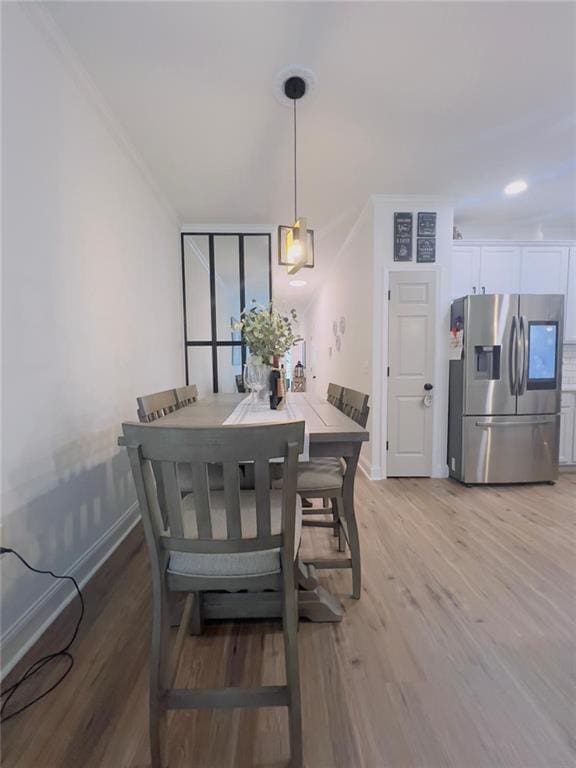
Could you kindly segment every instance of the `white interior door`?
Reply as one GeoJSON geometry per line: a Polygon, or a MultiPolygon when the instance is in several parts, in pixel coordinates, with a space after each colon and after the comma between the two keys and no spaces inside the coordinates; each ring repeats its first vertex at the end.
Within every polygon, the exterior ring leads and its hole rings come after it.
{"type": "Polygon", "coordinates": [[[436,276],[434,272],[422,271],[390,272],[389,324],[388,412],[387,476],[430,476],[432,468],[432,405],[434,398],[434,352],[436,293],[436,276]],[[426,402],[426,394],[431,398],[431,404],[426,402]]]}

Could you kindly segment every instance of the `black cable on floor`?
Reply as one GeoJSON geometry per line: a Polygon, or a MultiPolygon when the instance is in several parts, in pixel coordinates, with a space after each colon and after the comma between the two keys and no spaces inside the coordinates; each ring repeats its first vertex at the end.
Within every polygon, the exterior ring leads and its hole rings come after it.
{"type": "Polygon", "coordinates": [[[84,598],[75,577],[58,575],[49,570],[39,570],[30,565],[15,549],[0,547],[0,555],[7,554],[13,554],[30,570],[36,573],[48,575],[60,580],[69,580],[73,583],[79,597],[81,610],[77,623],[70,640],[61,650],[42,657],[28,667],[25,673],[11,686],[0,692],[0,698],[6,697],[0,708],[0,723],[3,723],[22,712],[47,695],[57,687],[66,677],[72,669],[74,662],[73,656],[69,651],[77,636],[85,611],[84,598]],[[68,666],[59,679],[46,690],[10,714],[4,715],[5,710],[10,700],[19,687],[53,660],[66,658],[69,662],[68,666]]]}

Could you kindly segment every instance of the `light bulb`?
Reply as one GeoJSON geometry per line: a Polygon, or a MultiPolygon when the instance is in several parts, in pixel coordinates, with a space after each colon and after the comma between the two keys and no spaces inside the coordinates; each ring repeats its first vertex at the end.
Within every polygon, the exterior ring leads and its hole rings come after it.
{"type": "Polygon", "coordinates": [[[292,264],[296,264],[302,256],[303,252],[302,245],[298,240],[294,240],[290,245],[287,252],[287,261],[292,264]]]}

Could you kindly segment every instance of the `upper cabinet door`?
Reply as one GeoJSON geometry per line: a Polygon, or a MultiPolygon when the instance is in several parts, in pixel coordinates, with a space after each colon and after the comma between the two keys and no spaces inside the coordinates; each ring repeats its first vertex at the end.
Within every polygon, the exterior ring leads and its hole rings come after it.
{"type": "Polygon", "coordinates": [[[570,248],[569,263],[569,269],[567,285],[567,290],[565,302],[565,321],[564,342],[576,342],[576,247],[570,248]]]}
{"type": "Polygon", "coordinates": [[[480,293],[479,287],[480,269],[480,248],[476,246],[457,245],[453,245],[452,252],[452,274],[451,297],[453,299],[475,293],[480,293]]]}
{"type": "Polygon", "coordinates": [[[546,294],[559,294],[566,295],[568,282],[569,247],[543,245],[541,246],[527,246],[522,248],[521,270],[520,293],[546,294]]]}
{"type": "Polygon", "coordinates": [[[481,248],[480,269],[480,291],[491,294],[500,293],[520,293],[520,277],[521,251],[520,247],[498,246],[485,246],[481,248]]]}

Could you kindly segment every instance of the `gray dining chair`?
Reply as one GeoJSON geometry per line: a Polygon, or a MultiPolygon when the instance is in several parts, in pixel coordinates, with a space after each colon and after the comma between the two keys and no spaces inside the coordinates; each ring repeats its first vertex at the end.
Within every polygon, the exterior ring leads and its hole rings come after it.
{"type": "Polygon", "coordinates": [[[340,409],[348,416],[361,426],[365,427],[366,425],[369,413],[369,408],[368,404],[369,398],[367,394],[348,388],[343,388],[342,391],[341,405],[340,409]]]}
{"type": "Polygon", "coordinates": [[[178,405],[175,390],[172,389],[143,396],[137,398],[138,416],[140,421],[144,423],[149,423],[177,409],[178,405]]]}
{"type": "MultiPolygon", "coordinates": [[[[303,525],[307,527],[326,528],[332,529],[334,536],[338,538],[338,549],[343,552],[347,545],[350,552],[350,558],[307,560],[317,568],[350,568],[352,572],[352,596],[358,600],[361,595],[361,553],[359,535],[354,505],[354,486],[361,446],[343,448],[342,452],[348,453],[339,457],[312,457],[309,462],[300,464],[298,471],[298,491],[304,502],[319,499],[323,502],[323,507],[304,507],[303,512],[303,525]],[[331,519],[317,519],[328,515],[331,519]]],[[[369,395],[338,386],[340,409],[361,426],[365,427],[369,411],[368,405],[369,395]]],[[[274,487],[281,487],[282,480],[275,480],[274,487]]],[[[336,394],[336,390],[332,389],[332,395],[336,394]]]]}
{"type": "Polygon", "coordinates": [[[119,443],[127,448],[138,498],[152,570],[153,608],[150,678],[150,745],[153,768],[161,768],[167,710],[176,709],[258,707],[288,707],[292,767],[302,767],[302,740],[299,669],[297,641],[298,607],[295,574],[301,527],[301,505],[296,489],[298,456],[304,445],[304,422],[271,425],[194,428],[125,423],[119,443]],[[191,622],[201,623],[201,592],[210,591],[275,590],[282,593],[286,685],[249,688],[180,689],[174,687],[178,660],[191,622]],[[170,665],[168,661],[169,621],[168,596],[173,592],[188,593],[170,665]],[[181,498],[177,467],[184,462],[192,466],[194,493],[181,498]],[[239,490],[239,463],[254,462],[255,488],[252,492],[239,490]],[[209,490],[207,466],[218,461],[224,468],[224,491],[216,492],[209,490]],[[167,522],[162,519],[152,462],[161,467],[168,512],[167,522]],[[270,489],[270,460],[283,458],[283,488],[279,492],[270,489]]]}
{"type": "Polygon", "coordinates": [[[179,387],[174,390],[177,402],[177,407],[181,408],[196,402],[198,398],[198,392],[196,384],[192,384],[181,387],[179,387]]]}
{"type": "Polygon", "coordinates": [[[333,383],[329,383],[327,393],[327,399],[330,404],[340,408],[340,406],[342,395],[342,387],[333,383]]]}

